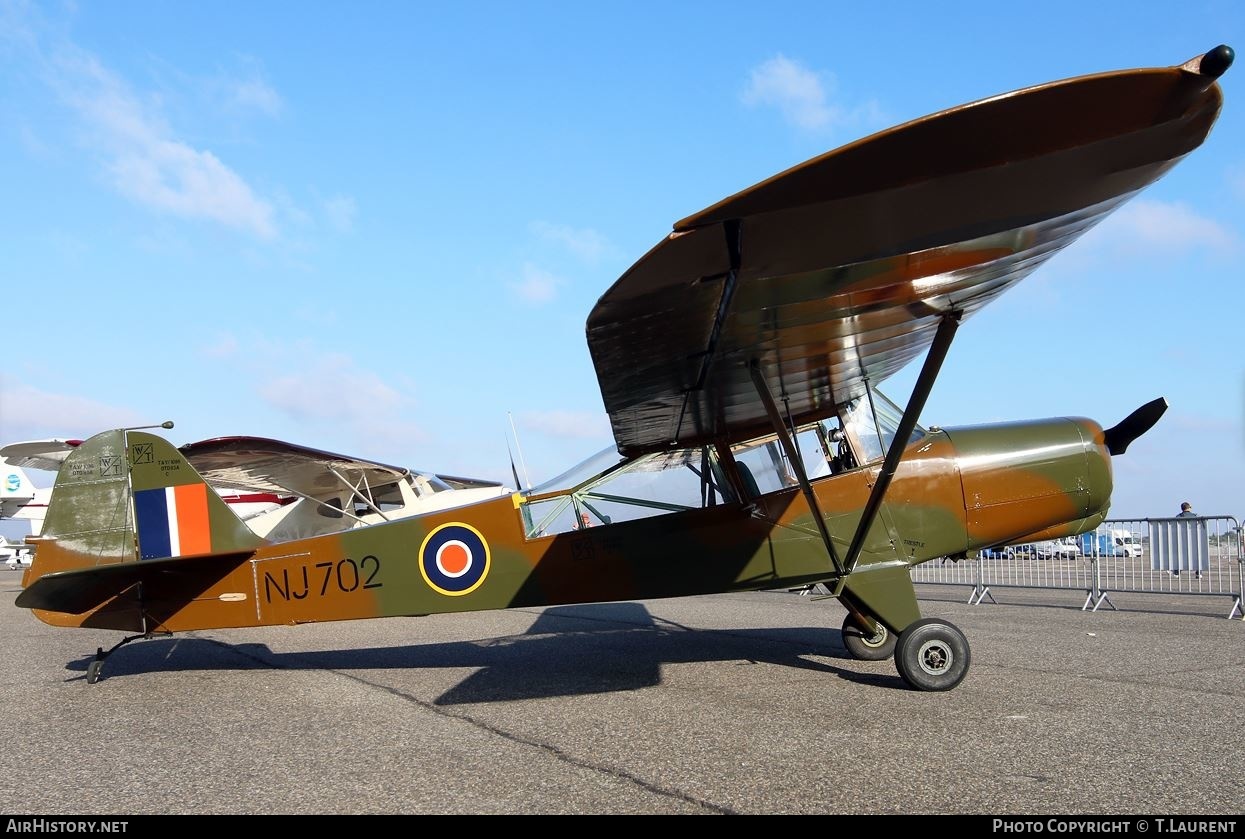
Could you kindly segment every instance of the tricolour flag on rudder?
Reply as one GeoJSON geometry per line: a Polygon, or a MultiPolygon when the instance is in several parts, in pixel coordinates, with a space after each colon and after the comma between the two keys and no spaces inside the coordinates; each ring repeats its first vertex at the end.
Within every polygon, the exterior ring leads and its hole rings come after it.
{"type": "Polygon", "coordinates": [[[136,526],[141,560],[211,552],[211,535],[208,511],[207,485],[201,483],[138,491],[134,495],[136,526]]]}

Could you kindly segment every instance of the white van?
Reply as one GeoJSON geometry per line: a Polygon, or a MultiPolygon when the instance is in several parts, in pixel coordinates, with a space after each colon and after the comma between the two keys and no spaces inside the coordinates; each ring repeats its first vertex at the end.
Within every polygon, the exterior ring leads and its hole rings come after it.
{"type": "Polygon", "coordinates": [[[1111,529],[1109,533],[1115,548],[1116,555],[1132,557],[1141,557],[1143,552],[1142,545],[1139,537],[1128,531],[1120,529],[1111,529]]]}
{"type": "Polygon", "coordinates": [[[1104,530],[1092,531],[1082,534],[1079,538],[1082,555],[1087,556],[1116,557],[1142,557],[1142,545],[1139,537],[1127,531],[1120,529],[1104,530]]]}

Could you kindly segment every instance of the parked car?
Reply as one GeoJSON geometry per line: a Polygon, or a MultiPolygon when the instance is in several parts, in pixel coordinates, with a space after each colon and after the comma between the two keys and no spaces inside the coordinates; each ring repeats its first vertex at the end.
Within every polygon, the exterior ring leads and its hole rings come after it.
{"type": "Polygon", "coordinates": [[[1021,546],[1027,550],[1026,559],[1056,559],[1062,546],[1054,540],[1050,539],[1044,539],[1041,541],[1033,541],[1029,544],[1021,546]]]}
{"type": "Polygon", "coordinates": [[[1037,559],[1046,557],[1040,555],[1035,545],[1031,543],[997,546],[984,550],[981,555],[985,558],[1026,559],[1037,559]]]}
{"type": "Polygon", "coordinates": [[[1026,559],[1039,560],[1079,558],[1081,554],[1079,544],[1073,539],[1072,541],[1062,540],[1044,540],[1035,542],[1012,545],[998,546],[983,550],[980,555],[984,558],[1026,559]]]}

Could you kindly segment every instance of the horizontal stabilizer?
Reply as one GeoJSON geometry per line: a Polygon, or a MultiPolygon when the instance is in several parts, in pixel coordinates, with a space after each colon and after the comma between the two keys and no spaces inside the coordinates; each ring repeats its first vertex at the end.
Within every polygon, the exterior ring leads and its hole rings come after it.
{"type": "Polygon", "coordinates": [[[253,555],[253,550],[192,557],[178,557],[93,567],[47,574],[38,578],[19,593],[15,601],[18,607],[70,614],[82,614],[103,605],[138,584],[148,583],[157,578],[176,575],[194,579],[203,579],[206,571],[211,570],[223,578],[253,555]]]}

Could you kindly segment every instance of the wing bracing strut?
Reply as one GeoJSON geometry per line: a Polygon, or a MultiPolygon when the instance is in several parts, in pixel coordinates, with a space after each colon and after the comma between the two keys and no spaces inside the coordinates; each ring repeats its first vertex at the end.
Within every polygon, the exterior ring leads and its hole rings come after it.
{"type": "Polygon", "coordinates": [[[848,573],[854,568],[865,538],[880,508],[883,498],[896,471],[904,449],[930,393],[960,322],[961,312],[953,311],[943,315],[913,390],[888,450],[881,469],[866,504],[846,556],[844,564],[848,573]]]}
{"type": "Polygon", "coordinates": [[[833,545],[815,494],[808,479],[802,459],[782,419],[772,395],[756,360],[750,364],[750,372],[759,397],[762,401],[780,443],[788,459],[795,470],[798,483],[808,503],[820,535],[825,545],[834,568],[841,575],[844,571],[844,565],[840,562],[833,545]]]}

